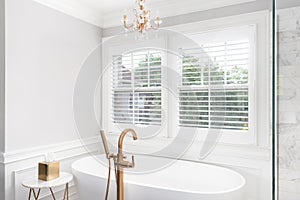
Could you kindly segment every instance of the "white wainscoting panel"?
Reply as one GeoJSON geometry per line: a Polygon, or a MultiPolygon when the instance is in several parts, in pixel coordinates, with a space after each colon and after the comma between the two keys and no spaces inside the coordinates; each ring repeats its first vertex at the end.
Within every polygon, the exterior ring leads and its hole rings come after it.
{"type": "MultiPolygon", "coordinates": [[[[22,181],[30,179],[37,178],[38,172],[37,168],[38,162],[45,161],[45,155],[48,151],[54,153],[56,160],[60,160],[60,167],[61,171],[71,172],[71,166],[73,162],[83,157],[87,156],[91,153],[102,153],[102,147],[98,137],[90,138],[84,141],[79,140],[48,146],[39,147],[39,148],[21,150],[21,151],[5,153],[3,156],[3,159],[5,167],[5,200],[23,200],[28,198],[28,194],[29,190],[22,186],[22,181]]],[[[77,200],[76,189],[73,181],[69,184],[69,196],[71,200],[77,200]]],[[[62,185],[62,187],[52,188],[57,198],[58,199],[62,199],[64,188],[62,185]]],[[[52,199],[51,195],[49,191],[45,189],[41,191],[40,198],[43,200],[52,199]]]]}

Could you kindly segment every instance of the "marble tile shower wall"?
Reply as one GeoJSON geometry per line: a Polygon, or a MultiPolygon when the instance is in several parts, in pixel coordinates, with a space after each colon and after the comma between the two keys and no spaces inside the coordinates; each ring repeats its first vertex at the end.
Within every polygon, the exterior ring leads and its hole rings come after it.
{"type": "Polygon", "coordinates": [[[294,7],[292,8],[279,10],[278,15],[278,35],[279,39],[278,43],[279,53],[279,70],[278,74],[279,86],[279,108],[278,106],[279,113],[278,117],[279,123],[279,200],[300,200],[300,7],[294,7]]]}

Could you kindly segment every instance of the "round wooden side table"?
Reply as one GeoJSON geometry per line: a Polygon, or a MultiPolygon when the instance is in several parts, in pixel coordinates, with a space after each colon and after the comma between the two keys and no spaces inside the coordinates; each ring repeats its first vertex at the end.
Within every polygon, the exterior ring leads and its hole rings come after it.
{"type": "Polygon", "coordinates": [[[27,188],[29,188],[29,191],[28,200],[30,200],[32,195],[33,195],[34,199],[37,200],[38,200],[40,193],[41,189],[49,189],[54,200],[56,200],[56,198],[53,192],[52,188],[60,186],[65,185],[65,189],[64,193],[63,200],[67,199],[68,200],[69,198],[69,184],[72,180],[73,179],[73,175],[69,173],[64,172],[60,172],[60,177],[56,179],[49,181],[41,181],[43,180],[34,179],[23,181],[22,185],[27,188]]]}

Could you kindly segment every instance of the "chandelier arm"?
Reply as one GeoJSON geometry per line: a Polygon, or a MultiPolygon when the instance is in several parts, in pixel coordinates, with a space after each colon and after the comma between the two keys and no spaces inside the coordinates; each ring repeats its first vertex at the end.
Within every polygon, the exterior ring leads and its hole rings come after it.
{"type": "Polygon", "coordinates": [[[127,25],[126,21],[124,21],[124,27],[127,29],[129,29],[133,27],[133,24],[131,24],[127,25]]]}
{"type": "Polygon", "coordinates": [[[157,30],[161,27],[160,26],[158,23],[155,28],[152,24],[151,27],[152,30],[157,30]]]}
{"type": "Polygon", "coordinates": [[[133,9],[133,12],[136,18],[138,18],[138,13],[136,9],[133,9]]]}

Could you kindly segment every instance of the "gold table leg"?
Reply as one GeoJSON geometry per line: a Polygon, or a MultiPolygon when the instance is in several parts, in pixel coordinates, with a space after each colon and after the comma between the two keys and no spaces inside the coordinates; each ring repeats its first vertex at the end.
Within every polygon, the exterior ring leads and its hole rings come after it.
{"type": "Polygon", "coordinates": [[[33,191],[33,193],[35,200],[39,200],[38,199],[40,192],[41,189],[39,189],[37,195],[34,189],[32,189],[33,191]]]}
{"type": "Polygon", "coordinates": [[[38,193],[36,193],[34,188],[30,188],[28,199],[29,200],[31,200],[31,195],[33,192],[33,196],[35,200],[38,200],[38,198],[40,194],[41,189],[38,190],[38,193]]]}
{"type": "Polygon", "coordinates": [[[68,200],[69,198],[69,192],[68,187],[68,183],[66,183],[65,191],[64,192],[64,196],[63,200],[65,200],[67,196],[67,199],[68,200]]]}
{"type": "Polygon", "coordinates": [[[31,199],[31,195],[32,189],[30,187],[28,199],[29,200],[31,199]]]}
{"type": "Polygon", "coordinates": [[[56,199],[53,192],[53,191],[51,187],[49,188],[52,196],[54,200],[56,200],[56,199]]]}
{"type": "MultiPolygon", "coordinates": [[[[37,193],[35,192],[34,188],[30,188],[28,198],[28,200],[31,200],[32,193],[35,200],[38,200],[40,193],[41,189],[39,189],[37,193]]],[[[63,200],[69,200],[69,185],[67,182],[66,185],[64,193],[63,200]]],[[[56,200],[54,193],[51,187],[49,189],[51,193],[53,200],[56,200]]]]}

